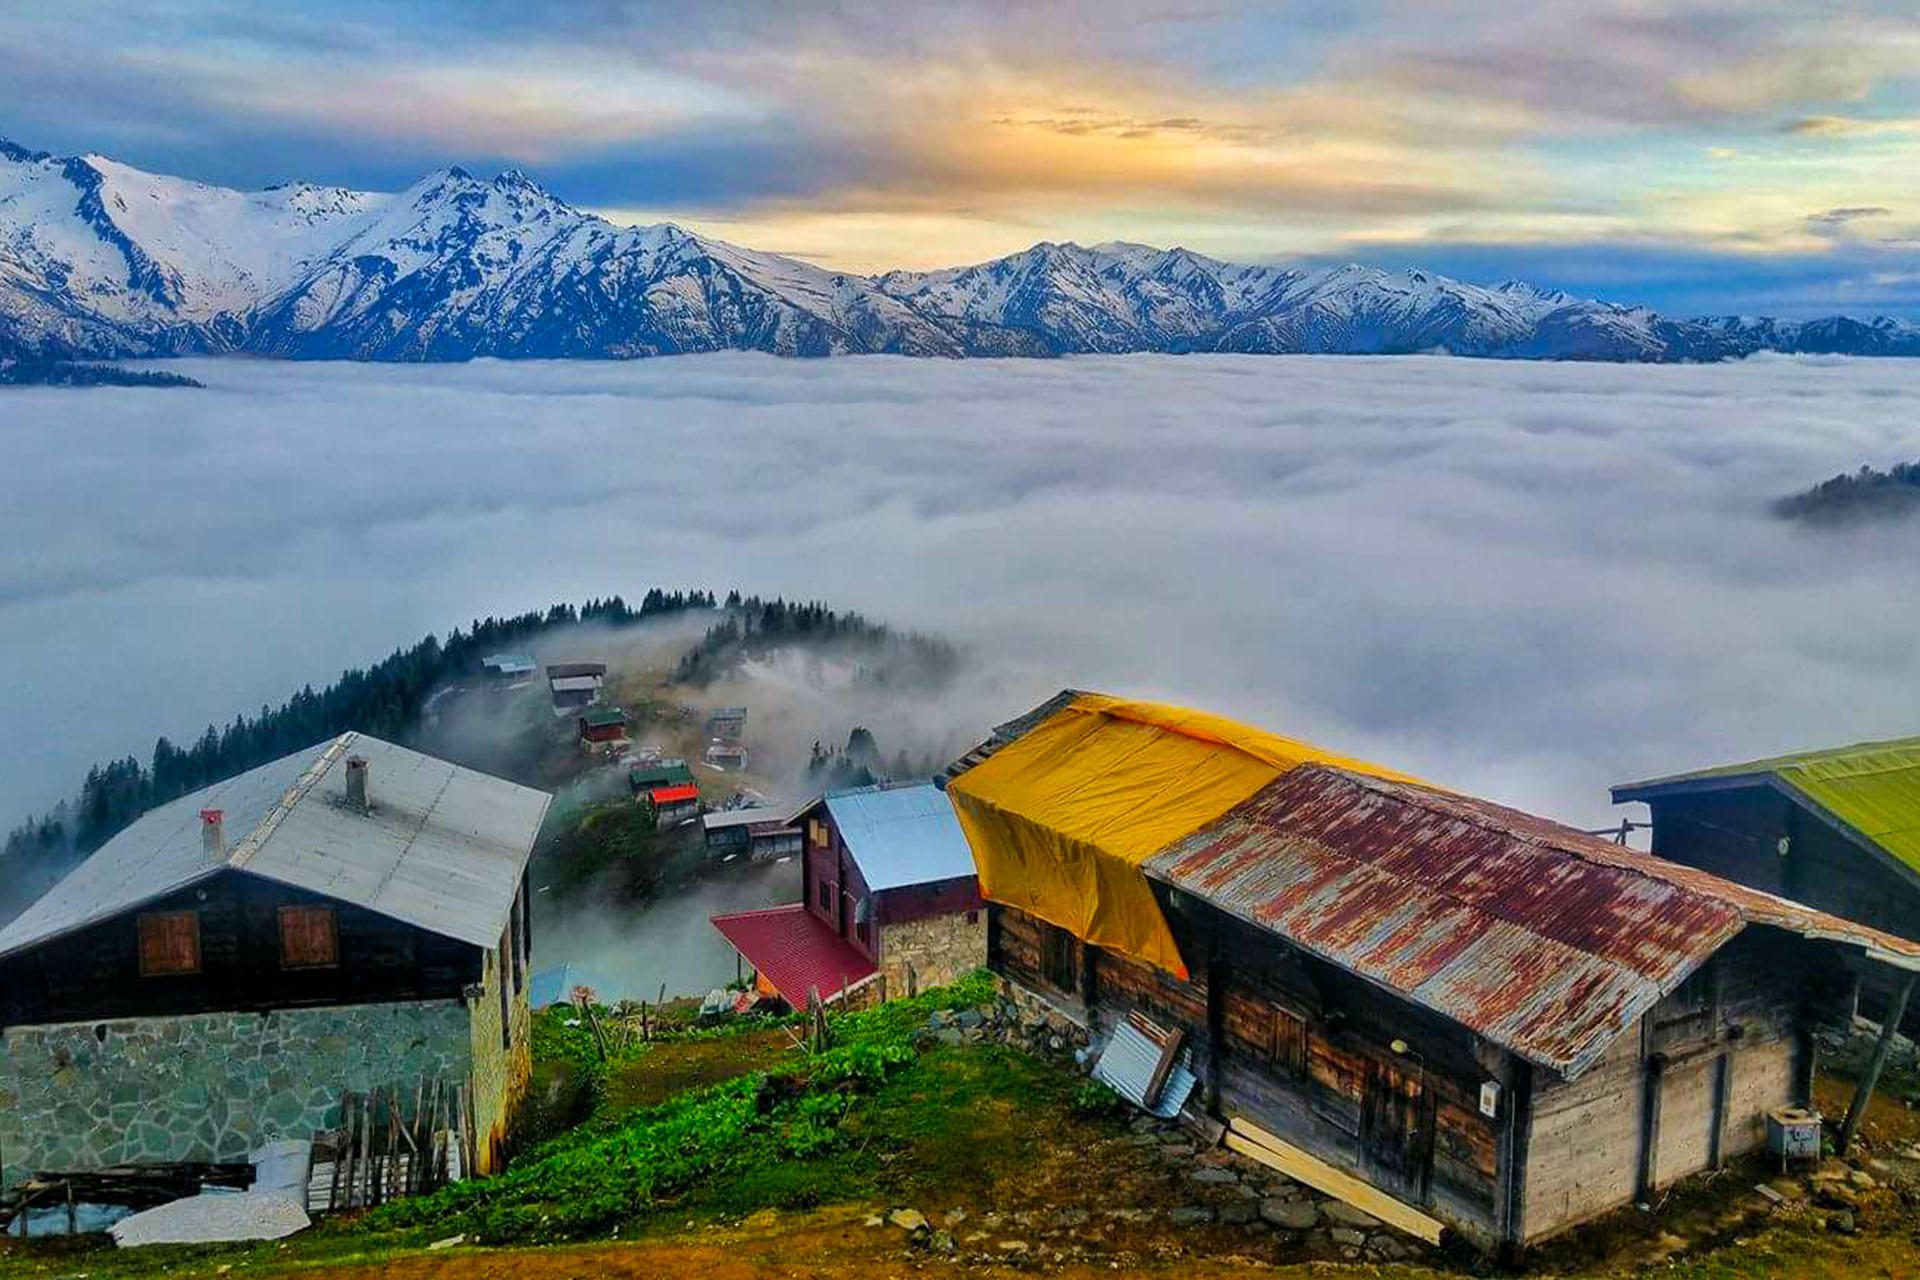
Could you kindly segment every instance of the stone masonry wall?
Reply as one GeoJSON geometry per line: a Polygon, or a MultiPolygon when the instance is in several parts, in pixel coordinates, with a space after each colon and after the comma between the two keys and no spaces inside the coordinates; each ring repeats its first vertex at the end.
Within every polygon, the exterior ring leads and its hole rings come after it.
{"type": "Polygon", "coordinates": [[[500,983],[512,981],[512,974],[500,965],[501,949],[496,949],[486,958],[483,983],[472,1002],[471,1051],[475,1143],[479,1173],[485,1174],[497,1171],[507,1130],[531,1077],[531,1015],[525,984],[509,1000],[511,1035],[508,1043],[503,1043],[501,1030],[500,983]]]}
{"type": "Polygon", "coordinates": [[[986,927],[984,910],[970,913],[956,913],[883,926],[881,933],[880,959],[890,997],[902,997],[908,992],[907,968],[912,965],[918,990],[951,983],[986,965],[986,927]]]}
{"type": "Polygon", "coordinates": [[[134,1161],[244,1162],[264,1140],[305,1137],[337,1124],[340,1093],[375,1087],[409,1087],[429,1074],[463,1080],[471,1069],[472,1035],[468,1010],[449,1000],[12,1027],[0,1035],[0,1181],[11,1186],[35,1170],[81,1169],[134,1161]]]}

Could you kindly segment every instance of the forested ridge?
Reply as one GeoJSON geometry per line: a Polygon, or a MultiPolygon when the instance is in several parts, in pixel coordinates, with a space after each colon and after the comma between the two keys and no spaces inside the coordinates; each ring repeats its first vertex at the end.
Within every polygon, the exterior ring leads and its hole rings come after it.
{"type": "Polygon", "coordinates": [[[263,705],[256,715],[238,714],[223,730],[211,724],[187,746],[161,736],[145,762],[131,755],[91,767],[75,799],[12,830],[3,854],[75,850],[83,854],[97,848],[147,810],[353,728],[388,739],[401,739],[417,724],[424,702],[438,686],[477,673],[483,656],[524,644],[554,629],[588,623],[622,627],[718,606],[714,594],[704,591],[667,591],[657,588],[647,592],[636,609],[618,595],[506,617],[486,617],[441,639],[431,635],[367,668],[349,669],[321,691],[306,686],[276,709],[263,705]]]}
{"type": "Polygon", "coordinates": [[[263,705],[255,715],[239,714],[223,728],[210,724],[191,742],[160,737],[144,761],[133,755],[92,766],[73,799],[12,829],[0,856],[90,853],[148,810],[351,729],[405,742],[435,690],[478,673],[484,656],[526,645],[548,632],[585,623],[620,628],[701,611],[719,616],[678,665],[676,680],[700,686],[742,660],[791,643],[836,644],[873,661],[859,670],[862,678],[881,684],[910,668],[916,677],[946,678],[958,658],[950,645],[934,637],[896,632],[857,613],[840,613],[818,602],[802,603],[730,592],[723,603],[711,590],[669,591],[654,587],[633,607],[619,595],[510,616],[481,618],[443,638],[431,635],[366,668],[349,669],[321,691],[307,685],[276,708],[263,705]]]}
{"type": "Polygon", "coordinates": [[[1896,463],[1885,471],[1863,464],[1856,472],[1839,474],[1817,485],[1779,501],[1775,509],[1780,516],[1813,524],[1839,524],[1891,516],[1904,516],[1920,510],[1920,461],[1896,463]]]}

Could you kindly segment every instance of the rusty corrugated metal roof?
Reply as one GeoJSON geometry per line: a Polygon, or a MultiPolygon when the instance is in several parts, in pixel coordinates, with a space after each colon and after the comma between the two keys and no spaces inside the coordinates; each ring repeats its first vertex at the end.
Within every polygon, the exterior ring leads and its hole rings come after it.
{"type": "Polygon", "coordinates": [[[1321,765],[1305,765],[1286,773],[1217,821],[1168,847],[1145,864],[1149,875],[1455,1021],[1531,1061],[1574,1076],[1592,1064],[1612,1041],[1745,926],[1756,923],[1920,962],[1919,945],[1488,802],[1321,765]]]}

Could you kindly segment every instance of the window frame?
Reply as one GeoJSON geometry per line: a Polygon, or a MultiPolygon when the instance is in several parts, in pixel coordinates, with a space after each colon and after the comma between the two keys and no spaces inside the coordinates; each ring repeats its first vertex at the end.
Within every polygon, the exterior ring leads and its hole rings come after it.
{"type": "Polygon", "coordinates": [[[139,913],[136,918],[136,951],[139,976],[143,978],[156,978],[198,976],[203,972],[204,965],[199,910],[192,908],[182,910],[145,912],[139,913]],[[183,920],[191,920],[191,967],[157,969],[149,967],[149,928],[160,926],[162,922],[176,922],[183,920]]]}
{"type": "Polygon", "coordinates": [[[338,912],[335,908],[322,904],[286,904],[277,909],[276,919],[279,931],[279,958],[281,971],[298,972],[340,968],[341,952],[338,912]],[[290,915],[315,915],[323,912],[327,920],[327,930],[331,944],[331,960],[294,963],[289,960],[287,922],[290,915]]]}

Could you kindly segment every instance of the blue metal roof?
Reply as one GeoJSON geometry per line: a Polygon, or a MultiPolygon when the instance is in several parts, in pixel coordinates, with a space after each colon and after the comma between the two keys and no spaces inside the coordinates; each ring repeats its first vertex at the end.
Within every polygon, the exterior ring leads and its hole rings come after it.
{"type": "Polygon", "coordinates": [[[909,784],[885,784],[829,793],[824,802],[871,891],[877,891],[976,875],[973,854],[945,793],[929,782],[909,784]]]}

